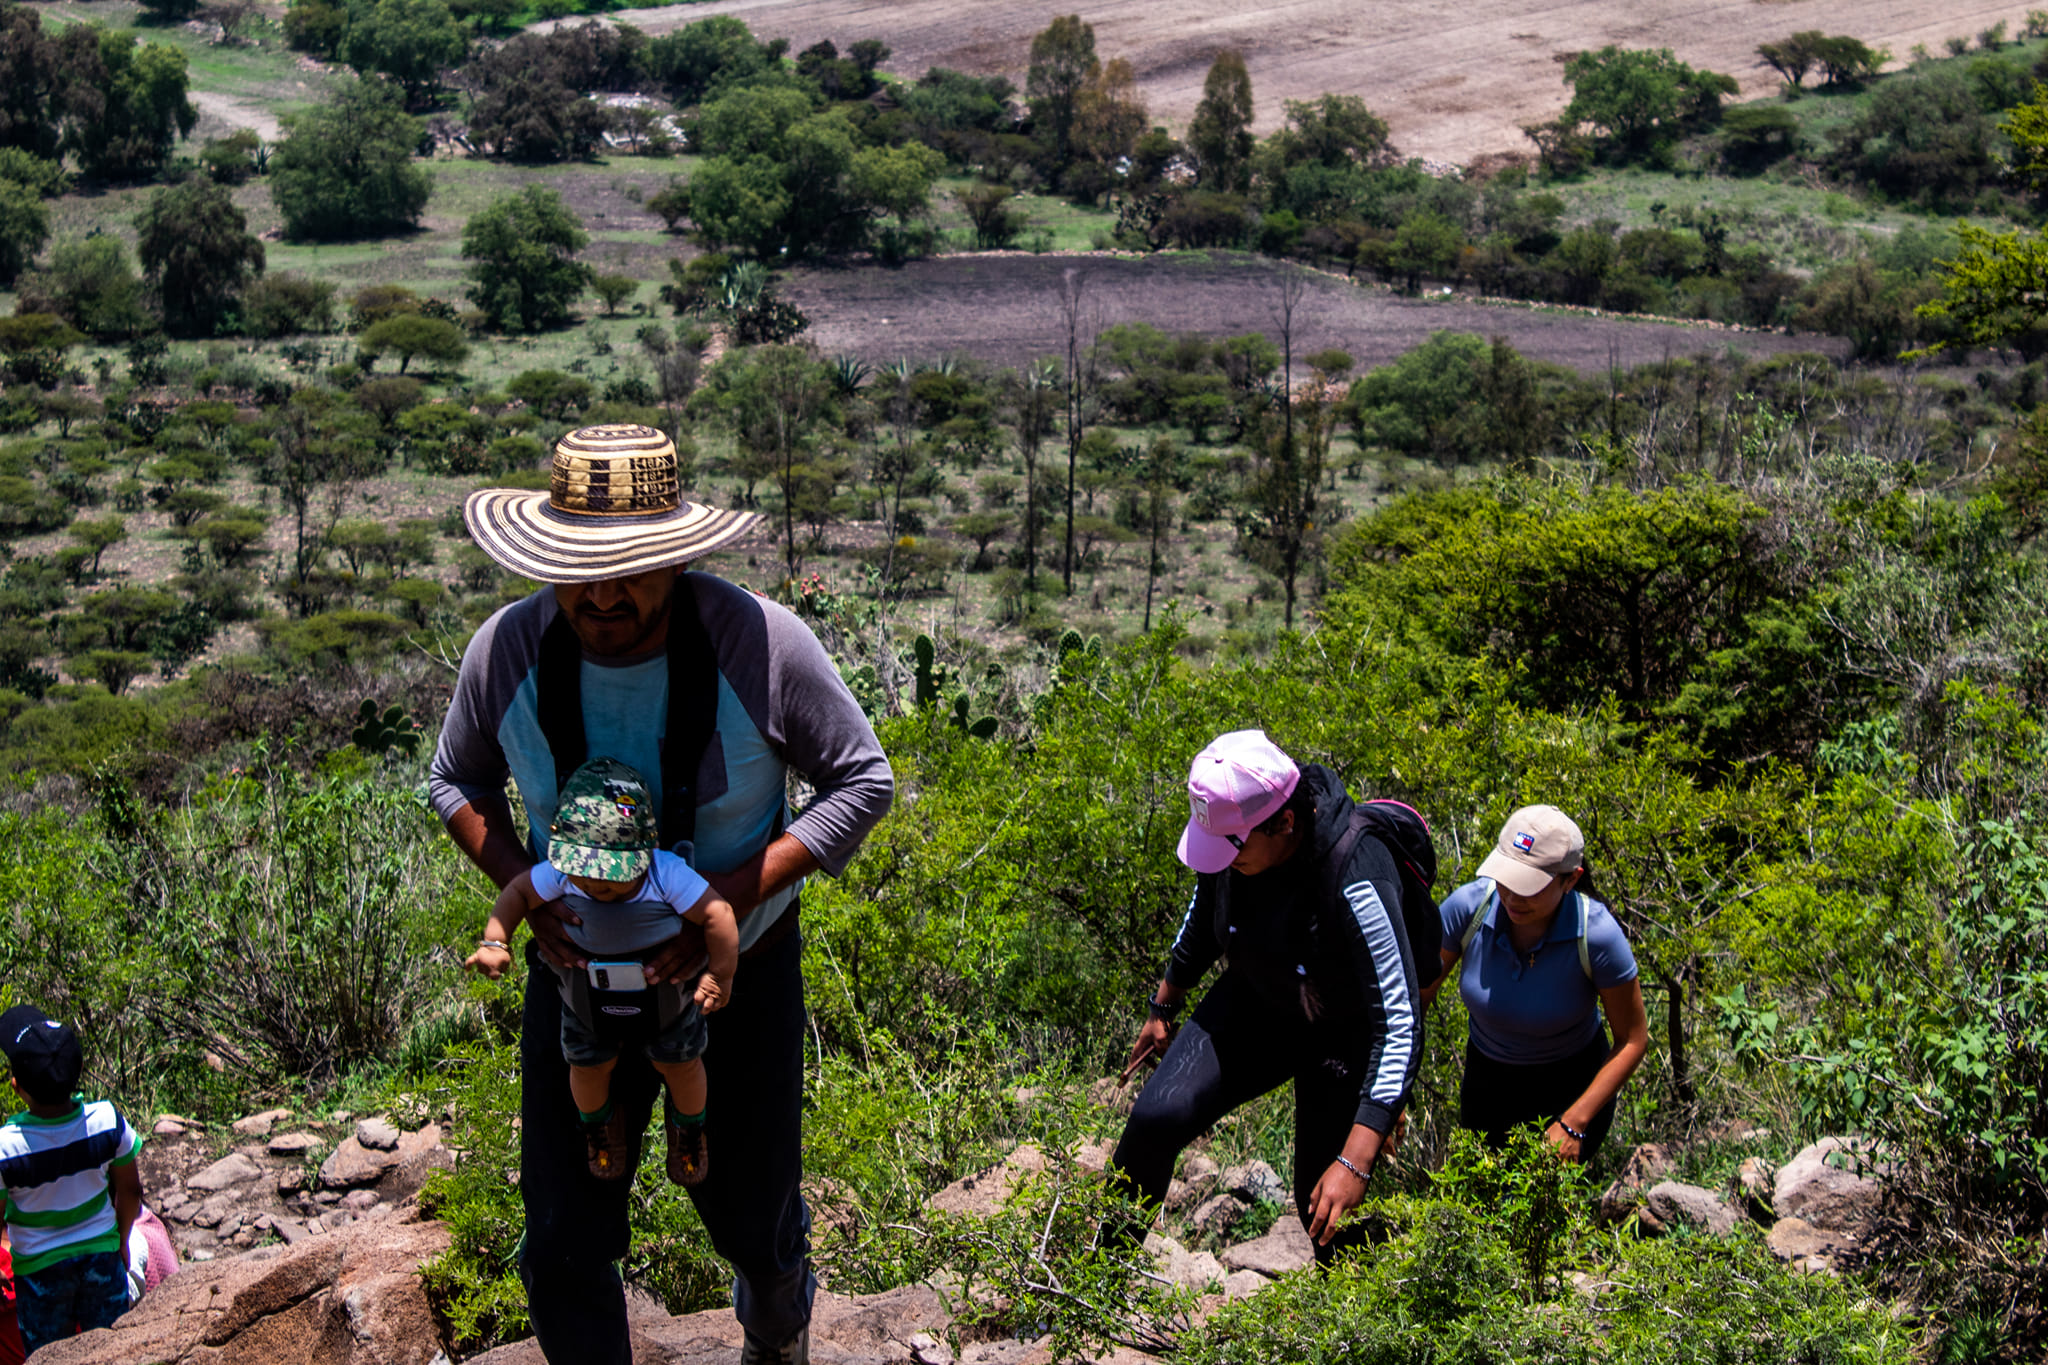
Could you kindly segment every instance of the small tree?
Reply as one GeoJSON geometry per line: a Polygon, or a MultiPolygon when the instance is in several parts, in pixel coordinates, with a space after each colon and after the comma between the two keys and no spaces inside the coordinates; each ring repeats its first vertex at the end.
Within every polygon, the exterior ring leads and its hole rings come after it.
{"type": "Polygon", "coordinates": [[[97,578],[100,571],[100,563],[105,550],[126,539],[125,518],[115,515],[100,519],[78,519],[67,529],[71,538],[90,553],[90,573],[97,578]]]}
{"type": "Polygon", "coordinates": [[[382,81],[346,79],[338,83],[326,103],[306,113],[285,117],[286,136],[272,152],[269,164],[270,193],[284,219],[286,237],[296,240],[335,240],[384,235],[415,227],[432,192],[432,176],[411,161],[421,137],[422,124],[404,113],[398,93],[382,81]]]}
{"type": "Polygon", "coordinates": [[[1805,76],[1816,64],[1816,47],[1824,38],[1818,29],[1795,33],[1782,42],[1760,44],[1756,51],[1760,60],[1780,75],[1791,89],[1799,89],[1805,76]]]}
{"type": "Polygon", "coordinates": [[[412,359],[420,356],[439,366],[454,365],[468,356],[469,346],[460,327],[444,320],[416,313],[405,313],[382,319],[358,336],[358,351],[366,360],[366,370],[380,356],[393,353],[400,358],[399,374],[404,375],[412,359]]]}
{"type": "Polygon", "coordinates": [[[49,233],[49,213],[34,189],[13,180],[0,179],[0,285],[11,285],[41,248],[49,233]]]}
{"type": "Polygon", "coordinates": [[[1036,133],[1050,155],[1055,176],[1062,174],[1073,159],[1073,135],[1083,91],[1099,72],[1094,30],[1077,15],[1055,18],[1049,26],[1032,39],[1025,89],[1036,133]]]}
{"type": "Polygon", "coordinates": [[[528,331],[565,322],[576,299],[589,287],[592,270],[574,258],[589,242],[581,224],[556,192],[531,185],[515,194],[501,198],[470,220],[463,231],[461,255],[468,261],[469,296],[495,327],[514,323],[528,331]]]}
{"type": "Polygon", "coordinates": [[[201,177],[156,193],[137,217],[139,255],[148,285],[161,311],[166,330],[180,336],[213,334],[233,310],[240,290],[251,277],[261,274],[266,260],[262,243],[247,231],[246,217],[233,203],[226,189],[201,177]]]}
{"type": "Polygon", "coordinates": [[[1250,161],[1255,144],[1251,129],[1254,113],[1252,84],[1241,53],[1231,49],[1217,55],[1205,80],[1203,97],[1189,126],[1188,143],[1195,155],[1202,186],[1227,193],[1247,193],[1249,186],[1250,161]]]}
{"type": "Polygon", "coordinates": [[[955,198],[973,226],[976,248],[983,250],[1001,250],[1010,246],[1025,226],[1025,216],[1010,205],[1015,192],[1004,186],[977,184],[955,192],[955,198]]]}
{"type": "Polygon", "coordinates": [[[596,294],[608,315],[616,314],[619,305],[631,298],[639,289],[640,281],[631,275],[620,273],[600,273],[592,276],[590,283],[591,291],[596,294]]]}

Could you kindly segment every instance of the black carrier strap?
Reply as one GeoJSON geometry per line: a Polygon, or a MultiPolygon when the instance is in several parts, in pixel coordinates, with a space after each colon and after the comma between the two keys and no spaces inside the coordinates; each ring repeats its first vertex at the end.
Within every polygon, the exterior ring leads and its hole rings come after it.
{"type": "MultiPolygon", "coordinates": [[[[660,827],[664,848],[694,839],[697,773],[715,728],[718,703],[716,657],[699,615],[690,574],[678,574],[672,595],[667,636],[668,707],[661,749],[662,779],[660,827]]],[[[565,613],[558,613],[542,637],[539,650],[536,701],[539,724],[554,759],[558,794],[589,755],[582,716],[580,686],[581,645],[565,613]]]]}

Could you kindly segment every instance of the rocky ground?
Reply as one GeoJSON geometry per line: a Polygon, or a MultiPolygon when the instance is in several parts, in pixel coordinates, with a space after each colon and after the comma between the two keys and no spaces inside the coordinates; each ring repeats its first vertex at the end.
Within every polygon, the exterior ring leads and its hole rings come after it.
{"type": "MultiPolygon", "coordinates": [[[[160,1117],[144,1159],[150,1204],[163,1214],[185,1265],[115,1326],[39,1352],[35,1365],[434,1365],[450,1360],[446,1338],[420,1287],[416,1268],[448,1246],[447,1230],[421,1215],[413,1198],[429,1170],[455,1159],[436,1123],[407,1132],[383,1116],[299,1123],[289,1111],[273,1110],[240,1119],[221,1135],[174,1115],[160,1117]]],[[[1779,1257],[1813,1273],[1828,1273],[1865,1250],[1877,1224],[1876,1154],[1856,1139],[1829,1137],[1806,1148],[1780,1169],[1746,1161],[1730,1190],[1711,1190],[1670,1180],[1676,1154],[1655,1144],[1638,1147],[1600,1202],[1600,1216],[1656,1236],[1684,1223],[1723,1237],[1753,1221],[1779,1257]]],[[[1202,1292],[1205,1311],[1312,1263],[1312,1252],[1278,1173],[1260,1161],[1226,1168],[1200,1153],[1187,1156],[1168,1196],[1169,1217],[1220,1252],[1193,1250],[1155,1232],[1147,1241],[1162,1277],[1202,1292]],[[1231,1233],[1259,1203],[1288,1205],[1288,1212],[1260,1237],[1233,1240],[1231,1233]]],[[[931,1286],[915,1285],[864,1297],[819,1294],[811,1354],[818,1365],[1050,1365],[1048,1350],[1035,1341],[955,1341],[943,1299],[931,1286]]],[[[737,1326],[727,1309],[672,1318],[652,1299],[632,1294],[629,1302],[637,1365],[731,1365],[741,1344],[737,1326]]],[[[927,1207],[948,1214],[986,1214],[1000,1208],[1027,1174],[1046,1169],[1047,1154],[1025,1145],[997,1165],[933,1194],[927,1207]]],[[[472,1358],[480,1365],[543,1365],[538,1347],[527,1340],[472,1358]]],[[[1083,1168],[1101,1169],[1110,1149],[1092,1144],[1069,1154],[1083,1168]]],[[[1102,1359],[1110,1365],[1137,1365],[1146,1358],[1122,1349],[1102,1359]]]]}

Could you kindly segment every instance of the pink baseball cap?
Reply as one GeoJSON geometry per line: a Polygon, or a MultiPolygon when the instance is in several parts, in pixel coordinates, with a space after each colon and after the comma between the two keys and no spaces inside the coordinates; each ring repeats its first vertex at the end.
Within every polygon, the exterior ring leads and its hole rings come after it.
{"type": "Polygon", "coordinates": [[[1193,761],[1187,783],[1191,815],[1178,844],[1177,855],[1184,864],[1203,874],[1225,870],[1237,856],[1243,837],[1280,810],[1299,782],[1300,770],[1291,758],[1271,742],[1261,729],[1227,732],[1210,743],[1193,761]]]}

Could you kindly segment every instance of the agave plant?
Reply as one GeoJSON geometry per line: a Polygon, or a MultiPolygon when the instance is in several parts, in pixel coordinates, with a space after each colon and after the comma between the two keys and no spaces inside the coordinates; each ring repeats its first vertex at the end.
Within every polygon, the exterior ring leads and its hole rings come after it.
{"type": "Polygon", "coordinates": [[[866,381],[876,372],[873,366],[853,355],[837,355],[830,359],[831,380],[837,393],[842,397],[851,397],[857,394],[866,381]]]}

